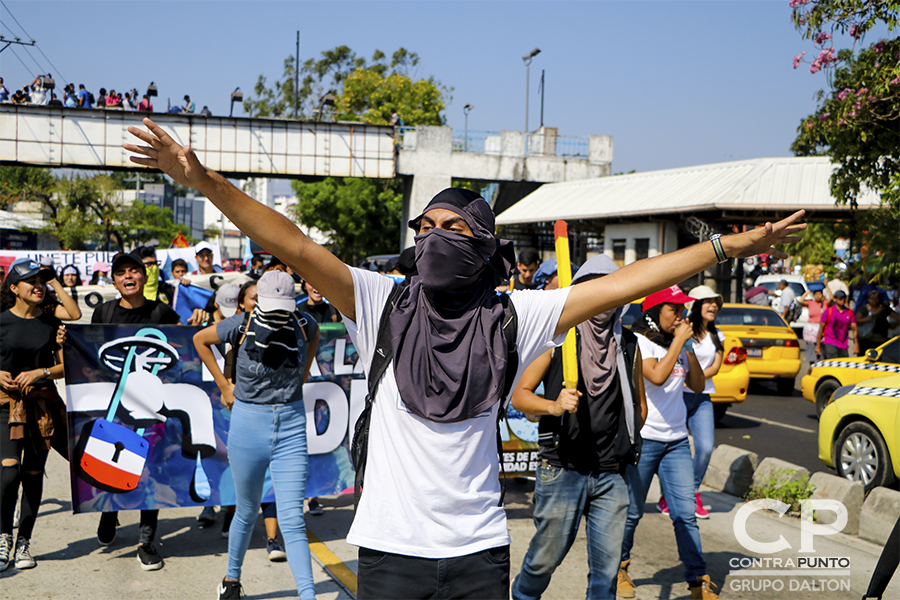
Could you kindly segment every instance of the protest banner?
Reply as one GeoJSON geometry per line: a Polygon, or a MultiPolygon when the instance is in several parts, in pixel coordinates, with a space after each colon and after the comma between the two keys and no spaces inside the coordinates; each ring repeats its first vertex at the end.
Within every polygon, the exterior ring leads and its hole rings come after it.
{"type": "MultiPolygon", "coordinates": [[[[234,488],[226,448],[231,413],[221,402],[218,388],[200,360],[191,340],[197,328],[175,326],[93,325],[69,327],[64,354],[72,485],[72,504],[74,513],[234,504],[234,488]]],[[[355,423],[363,407],[367,390],[362,365],[342,323],[320,325],[320,341],[308,382],[304,386],[309,458],[307,497],[351,493],[355,476],[348,452],[355,423]]],[[[514,411],[501,425],[507,476],[533,475],[537,449],[537,424],[514,411]]],[[[267,502],[275,497],[267,490],[267,502]]]]}

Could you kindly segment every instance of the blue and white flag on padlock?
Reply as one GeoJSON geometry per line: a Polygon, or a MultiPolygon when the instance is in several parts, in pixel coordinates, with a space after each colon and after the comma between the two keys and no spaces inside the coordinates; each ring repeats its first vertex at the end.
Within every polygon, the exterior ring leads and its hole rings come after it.
{"type": "Polygon", "coordinates": [[[78,464],[81,472],[92,485],[109,492],[129,492],[137,488],[149,451],[149,442],[134,431],[123,426],[103,419],[96,419],[84,427],[79,444],[82,449],[78,464]]]}

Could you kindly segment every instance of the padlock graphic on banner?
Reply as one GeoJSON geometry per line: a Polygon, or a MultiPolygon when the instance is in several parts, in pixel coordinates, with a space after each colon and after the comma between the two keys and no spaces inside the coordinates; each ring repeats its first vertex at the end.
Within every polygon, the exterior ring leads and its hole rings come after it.
{"type": "Polygon", "coordinates": [[[152,328],[144,328],[132,337],[116,340],[101,347],[99,353],[102,362],[111,369],[119,373],[119,378],[105,418],[99,418],[92,421],[83,428],[73,456],[73,465],[80,477],[89,484],[107,492],[116,493],[131,492],[137,488],[149,455],[150,443],[143,436],[144,429],[133,430],[113,421],[117,414],[128,377],[134,370],[148,370],[154,375],[178,362],[178,352],[167,343],[164,333],[152,328]],[[138,347],[150,348],[141,354],[137,352],[138,347]]]}
{"type": "Polygon", "coordinates": [[[80,476],[91,485],[107,492],[120,493],[134,491],[139,483],[149,452],[149,442],[134,431],[123,426],[101,418],[93,420],[83,428],[76,455],[80,457],[76,465],[80,476]]]}

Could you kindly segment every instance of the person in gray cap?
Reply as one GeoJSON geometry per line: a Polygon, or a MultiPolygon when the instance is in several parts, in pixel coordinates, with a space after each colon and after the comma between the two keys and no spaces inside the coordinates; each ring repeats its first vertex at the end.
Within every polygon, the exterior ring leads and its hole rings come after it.
{"type": "Polygon", "coordinates": [[[301,600],[314,600],[315,593],[310,554],[303,515],[308,459],[303,384],[308,377],[319,339],[318,326],[311,316],[296,310],[294,280],[285,272],[270,271],[263,274],[257,285],[257,303],[252,313],[237,314],[195,334],[194,345],[222,393],[222,403],[232,408],[227,442],[229,461],[235,485],[236,512],[230,528],[227,572],[218,589],[218,599],[223,600],[242,597],[241,577],[243,562],[260,507],[266,469],[270,471],[276,493],[278,521],[284,538],[287,556],[301,600]],[[230,343],[235,355],[234,381],[227,381],[210,347],[224,342],[230,343]]]}
{"type": "MultiPolygon", "coordinates": [[[[512,396],[512,404],[519,411],[540,417],[538,438],[541,462],[536,474],[534,497],[534,521],[536,529],[518,575],[512,585],[512,599],[521,600],[539,599],[577,536],[582,514],[586,517],[589,568],[587,598],[614,600],[629,499],[625,472],[628,465],[636,463],[640,453],[640,429],[646,416],[641,359],[636,336],[621,327],[621,305],[596,316],[576,326],[578,354],[578,389],[566,389],[563,379],[562,353],[557,349],[544,353],[526,369],[512,396]],[[543,398],[534,393],[542,383],[544,387],[543,398]]],[[[618,268],[609,256],[599,255],[587,260],[573,280],[571,285],[576,286],[615,272],[618,268]]]]}
{"type": "Polygon", "coordinates": [[[375,355],[392,355],[381,376],[375,377],[369,422],[364,490],[347,541],[359,547],[357,598],[508,598],[509,588],[509,533],[501,499],[497,445],[497,417],[508,381],[514,386],[528,364],[554,346],[561,344],[569,329],[597,315],[685,279],[720,262],[767,252],[781,258],[787,255],[771,246],[800,241],[796,234],[806,226],[793,224],[805,213],[801,211],[777,223],[716,239],[629,265],[601,279],[549,292],[515,292],[507,296],[494,292],[495,281],[510,277],[515,259],[510,242],[496,238],[491,206],[475,192],[457,188],[441,190],[408,226],[415,232],[417,274],[397,297],[391,279],[346,265],[329,251],[307,238],[292,221],[246,195],[223,177],[203,166],[192,149],[180,145],[151,119],[143,119],[149,131],[130,126],[128,131],[145,145],[125,144],[133,163],[160,169],[182,185],[198,189],[250,238],[281,259],[327,298],[340,311],[367,372],[375,355]],[[507,343],[504,316],[514,310],[517,321],[514,343],[507,343]],[[389,335],[384,345],[378,341],[383,314],[389,335]]]}

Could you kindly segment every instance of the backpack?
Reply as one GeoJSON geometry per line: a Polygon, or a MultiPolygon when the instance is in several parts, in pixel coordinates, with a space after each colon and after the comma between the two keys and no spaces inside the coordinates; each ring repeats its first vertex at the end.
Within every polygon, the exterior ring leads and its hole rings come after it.
{"type": "Polygon", "coordinates": [[[92,92],[88,92],[88,99],[90,104],[93,105],[95,102],[95,97],[92,92]]]}
{"type": "MultiPolygon", "coordinates": [[[[232,383],[236,382],[237,370],[237,363],[236,356],[246,336],[246,332],[252,312],[245,312],[242,324],[239,329],[241,335],[236,345],[227,352],[224,358],[223,373],[232,383]]],[[[313,320],[310,315],[296,310],[296,314],[303,315],[304,323],[302,331],[305,340],[308,344],[311,334],[311,329],[313,320]]]]}
{"type": "Polygon", "coordinates": [[[790,307],[787,318],[788,324],[795,322],[799,319],[802,313],[802,307],[798,301],[794,300],[790,307]]]}
{"type": "MultiPolygon", "coordinates": [[[[365,401],[365,405],[355,425],[350,455],[355,470],[354,511],[358,506],[362,492],[367,460],[367,449],[372,407],[378,386],[381,378],[391,363],[393,355],[389,323],[389,317],[406,284],[396,284],[392,289],[381,315],[372,362],[369,369],[367,379],[368,391],[365,401]]],[[[500,300],[504,310],[503,325],[503,332],[507,342],[507,363],[502,398],[506,398],[511,390],[517,369],[508,365],[518,365],[517,334],[517,314],[509,296],[501,293],[500,300]]],[[[506,410],[501,399],[501,405],[497,417],[497,444],[501,474],[503,469],[500,423],[505,416],[506,410]]],[[[505,494],[505,477],[501,481],[501,497],[498,505],[502,507],[505,494]]]]}

